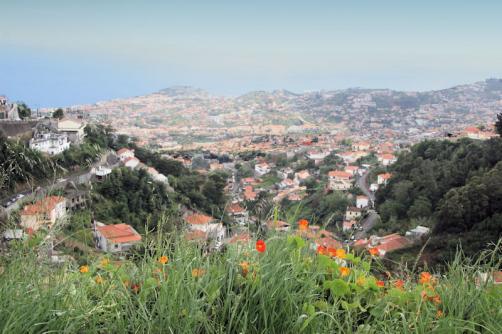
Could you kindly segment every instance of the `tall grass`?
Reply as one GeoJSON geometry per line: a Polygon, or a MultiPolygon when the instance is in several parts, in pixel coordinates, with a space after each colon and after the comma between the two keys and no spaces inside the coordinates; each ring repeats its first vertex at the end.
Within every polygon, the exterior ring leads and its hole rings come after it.
{"type": "Polygon", "coordinates": [[[429,301],[423,292],[427,288],[418,282],[415,273],[407,273],[407,277],[385,277],[385,287],[378,287],[376,283],[381,277],[378,271],[378,261],[365,254],[361,257],[349,254],[344,263],[319,254],[299,237],[277,235],[266,240],[267,250],[259,254],[254,248],[254,243],[246,245],[231,245],[225,252],[203,255],[197,246],[180,239],[148,241],[144,252],[120,263],[104,256],[89,260],[87,272],[81,273],[76,263],[55,267],[42,261],[35,249],[21,246],[2,259],[3,272],[0,276],[0,330],[5,333],[299,333],[502,333],[502,291],[489,283],[477,287],[475,281],[477,274],[500,264],[495,256],[484,268],[478,262],[472,263],[459,256],[437,280],[433,289],[440,299],[439,303],[429,301]],[[350,275],[343,277],[339,276],[340,266],[350,267],[350,275]],[[404,288],[393,287],[398,278],[404,278],[404,288]],[[169,258],[168,263],[163,264],[158,261],[163,254],[169,258]]]}

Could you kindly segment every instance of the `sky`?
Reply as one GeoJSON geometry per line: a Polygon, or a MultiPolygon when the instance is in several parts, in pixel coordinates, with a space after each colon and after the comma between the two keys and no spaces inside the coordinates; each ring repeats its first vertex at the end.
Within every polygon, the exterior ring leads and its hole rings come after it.
{"type": "Polygon", "coordinates": [[[12,100],[24,101],[32,107],[59,107],[146,94],[175,85],[187,85],[204,89],[214,94],[234,96],[254,90],[288,89],[297,92],[357,87],[405,90],[432,90],[502,76],[502,1],[455,1],[319,0],[297,1],[251,0],[158,1],[54,0],[0,0],[0,95],[6,95],[12,100]]]}

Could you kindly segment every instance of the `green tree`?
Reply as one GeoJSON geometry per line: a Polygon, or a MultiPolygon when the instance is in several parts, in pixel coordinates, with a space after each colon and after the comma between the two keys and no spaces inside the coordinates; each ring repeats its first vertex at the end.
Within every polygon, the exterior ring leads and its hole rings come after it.
{"type": "Polygon", "coordinates": [[[20,103],[19,105],[18,103],[18,113],[20,118],[22,119],[26,119],[31,117],[32,112],[30,108],[24,103],[20,103]]]}
{"type": "Polygon", "coordinates": [[[502,113],[498,113],[500,114],[497,114],[497,120],[495,124],[495,127],[498,134],[502,137],[502,113]]]}
{"type": "Polygon", "coordinates": [[[53,118],[62,119],[64,117],[64,113],[63,109],[59,108],[55,110],[52,115],[53,118]]]}

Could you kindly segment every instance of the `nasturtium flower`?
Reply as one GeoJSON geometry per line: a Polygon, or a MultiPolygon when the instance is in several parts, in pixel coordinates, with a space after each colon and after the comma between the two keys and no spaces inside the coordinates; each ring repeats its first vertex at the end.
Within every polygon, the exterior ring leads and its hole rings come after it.
{"type": "Polygon", "coordinates": [[[344,259],[346,257],[346,253],[344,249],[337,249],[336,252],[336,257],[341,258],[339,259],[344,259]]]}
{"type": "Polygon", "coordinates": [[[192,277],[196,278],[201,277],[205,274],[205,270],[200,268],[196,268],[192,269],[192,277]]]}
{"type": "Polygon", "coordinates": [[[266,245],[264,241],[260,239],[259,241],[258,239],[255,246],[257,251],[261,253],[265,252],[266,248],[266,245]]]}
{"type": "Polygon", "coordinates": [[[89,271],[89,266],[85,265],[81,266],[79,269],[80,273],[88,273],[89,271]]]}
{"type": "Polygon", "coordinates": [[[422,284],[427,284],[431,282],[432,276],[429,272],[422,272],[420,275],[419,283],[422,284]]]}
{"type": "Polygon", "coordinates": [[[394,282],[394,286],[399,289],[403,289],[405,283],[404,282],[402,279],[399,279],[394,282]]]}
{"type": "Polygon", "coordinates": [[[441,304],[441,297],[437,294],[431,298],[432,302],[437,305],[441,304]]]}
{"type": "Polygon", "coordinates": [[[376,283],[377,286],[380,287],[385,287],[385,282],[381,280],[378,280],[376,283]]]}
{"type": "Polygon", "coordinates": [[[350,273],[350,269],[347,267],[341,267],[339,268],[340,274],[343,278],[344,277],[349,275],[350,273]]]}
{"type": "Polygon", "coordinates": [[[439,309],[438,309],[436,313],[436,318],[438,318],[438,319],[444,316],[443,311],[439,309]]]}
{"type": "Polygon", "coordinates": [[[168,257],[164,255],[160,257],[158,261],[160,263],[163,265],[167,264],[168,262],[168,257]]]}
{"type": "Polygon", "coordinates": [[[242,272],[242,274],[245,278],[246,277],[249,271],[249,263],[246,261],[244,261],[239,264],[241,268],[242,272]]]}
{"type": "Polygon", "coordinates": [[[331,248],[330,246],[327,250],[328,255],[331,257],[336,257],[337,252],[336,248],[331,248]]]}
{"type": "Polygon", "coordinates": [[[321,255],[325,255],[328,254],[328,249],[324,246],[319,245],[317,248],[317,253],[321,255]]]}
{"type": "Polygon", "coordinates": [[[308,229],[309,222],[305,219],[300,219],[298,223],[299,229],[300,230],[304,231],[308,229]]]}
{"type": "Polygon", "coordinates": [[[373,247],[369,249],[369,252],[371,256],[378,256],[379,254],[379,249],[377,247],[373,247]]]}
{"type": "Polygon", "coordinates": [[[140,290],[140,285],[138,284],[134,284],[131,286],[131,290],[135,293],[138,294],[140,290]]]}

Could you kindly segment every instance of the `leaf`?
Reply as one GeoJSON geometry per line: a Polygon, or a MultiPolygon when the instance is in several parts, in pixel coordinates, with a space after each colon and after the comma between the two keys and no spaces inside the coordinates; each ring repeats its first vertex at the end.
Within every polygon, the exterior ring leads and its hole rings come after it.
{"type": "Polygon", "coordinates": [[[325,281],[323,285],[324,289],[329,289],[333,295],[340,297],[342,297],[350,294],[350,289],[348,284],[344,281],[340,279],[334,279],[336,280],[329,281],[325,281]]]}

